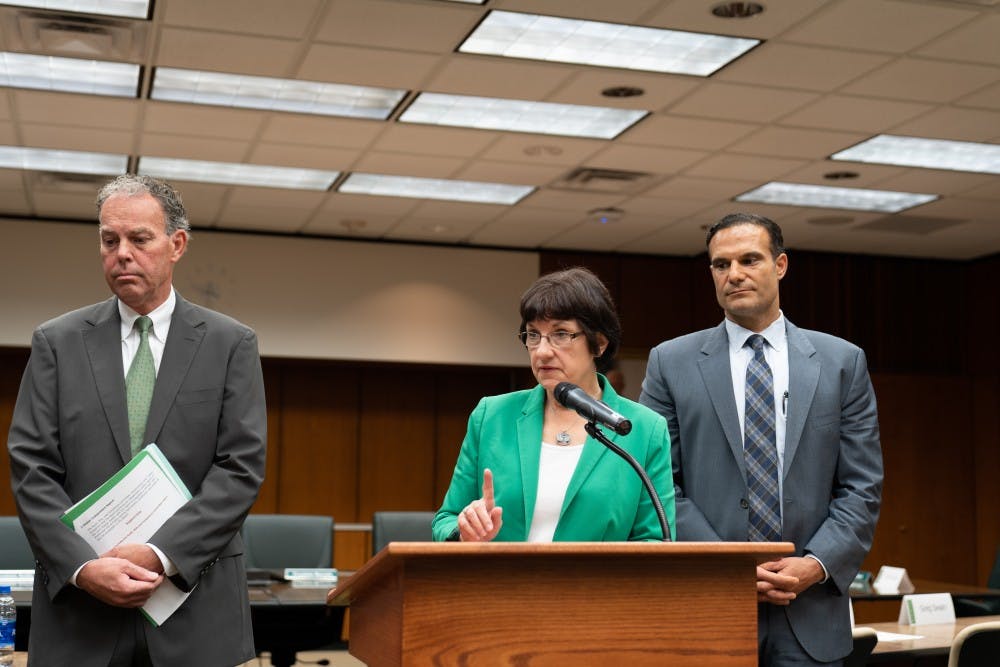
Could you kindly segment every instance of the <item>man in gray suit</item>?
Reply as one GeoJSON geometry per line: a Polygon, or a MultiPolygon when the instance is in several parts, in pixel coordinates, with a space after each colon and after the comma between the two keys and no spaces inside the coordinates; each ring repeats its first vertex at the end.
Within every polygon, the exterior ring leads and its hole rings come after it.
{"type": "Polygon", "coordinates": [[[186,250],[190,228],[179,195],[167,184],[145,176],[125,175],[106,185],[98,196],[100,251],[106,280],[115,297],[45,322],[34,332],[30,358],[21,384],[8,439],[13,489],[21,521],[36,558],[29,655],[31,665],[131,666],[146,665],[219,667],[241,663],[255,656],[239,529],[258,492],[265,468],[266,412],[261,368],[254,331],[234,320],[185,301],[172,287],[173,268],[186,250]],[[143,446],[155,442],[194,496],[144,544],[122,544],[107,554],[97,554],[59,519],[63,512],[114,474],[143,446]],[[190,595],[166,621],[156,628],[136,611],[167,578],[190,595]],[[147,382],[132,382],[135,368],[146,369],[147,382]]]}
{"type": "Polygon", "coordinates": [[[780,311],[778,286],[788,267],[780,227],[765,217],[733,213],[711,227],[707,240],[711,271],[725,319],[719,326],[664,342],[652,350],[639,401],[666,416],[670,433],[679,541],[788,541],[795,544],[796,554],[757,567],[759,658],[761,665],[838,665],[852,648],[848,589],[871,545],[881,499],[882,465],[876,405],[863,350],[839,338],[795,327],[780,311]]]}

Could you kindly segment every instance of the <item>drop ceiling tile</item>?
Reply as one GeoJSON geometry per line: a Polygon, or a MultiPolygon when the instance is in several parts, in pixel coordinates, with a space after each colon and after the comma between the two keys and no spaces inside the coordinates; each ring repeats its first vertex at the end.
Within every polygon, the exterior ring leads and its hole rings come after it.
{"type": "Polygon", "coordinates": [[[156,65],[183,68],[276,77],[289,77],[298,56],[299,46],[298,41],[240,35],[204,30],[195,30],[175,28],[163,28],[161,36],[156,65]]]}
{"type": "Polygon", "coordinates": [[[35,190],[32,194],[35,216],[46,218],[63,218],[87,220],[95,220],[95,212],[94,205],[95,193],[71,193],[49,192],[35,190]]]}
{"type": "Polygon", "coordinates": [[[1000,111],[991,111],[943,107],[894,128],[894,134],[978,142],[988,142],[1000,136],[1000,111]]]}
{"type": "Polygon", "coordinates": [[[586,161],[590,156],[606,146],[607,142],[602,140],[515,134],[505,134],[484,153],[479,157],[483,159],[510,162],[524,162],[542,165],[576,165],[586,161]]]}
{"type": "Polygon", "coordinates": [[[691,216],[708,207],[710,203],[702,199],[681,198],[677,197],[665,198],[645,196],[637,196],[626,200],[618,204],[618,207],[625,211],[625,217],[629,220],[654,219],[661,225],[666,220],[674,220],[681,217],[691,216]]]}
{"type": "Polygon", "coordinates": [[[616,250],[632,241],[649,235],[664,228],[661,220],[640,219],[636,216],[622,221],[603,225],[593,221],[585,221],[572,228],[545,241],[542,247],[553,248],[568,248],[606,252],[616,250]]]}
{"type": "Polygon", "coordinates": [[[754,124],[674,116],[657,115],[646,118],[623,134],[617,142],[631,144],[665,146],[694,149],[715,150],[723,148],[754,131],[758,126],[754,124]]]}
{"type": "Polygon", "coordinates": [[[37,123],[69,125],[81,127],[95,127],[129,131],[135,127],[140,103],[136,100],[118,99],[95,96],[37,91],[19,90],[13,91],[11,97],[18,118],[37,123]]]}
{"type": "Polygon", "coordinates": [[[186,182],[182,184],[178,183],[177,187],[192,225],[196,228],[213,226],[226,197],[231,190],[231,186],[190,182],[186,182]]]}
{"type": "Polygon", "coordinates": [[[702,84],[691,94],[669,108],[670,113],[701,118],[713,118],[746,122],[763,123],[772,121],[811,102],[820,96],[816,93],[709,81],[702,84]]]}
{"type": "Polygon", "coordinates": [[[331,5],[315,36],[316,41],[390,48],[396,50],[405,50],[435,53],[451,53],[474,28],[482,14],[481,8],[449,3],[416,3],[410,4],[384,0],[341,0],[331,5]]]}
{"type": "Polygon", "coordinates": [[[409,213],[408,218],[426,220],[438,220],[446,222],[460,222],[477,225],[491,221],[509,210],[508,206],[498,205],[443,201],[424,201],[419,204],[409,213]]]}
{"type": "Polygon", "coordinates": [[[844,87],[843,92],[852,94],[941,103],[950,102],[1000,80],[1000,68],[908,57],[900,59],[888,64],[844,87]]]}
{"type": "Polygon", "coordinates": [[[323,192],[247,186],[233,186],[227,202],[229,207],[271,207],[313,211],[326,199],[327,193],[323,192]]]}
{"type": "Polygon", "coordinates": [[[977,187],[961,192],[962,196],[966,198],[975,198],[1000,200],[1000,178],[994,177],[987,182],[977,187]]]}
{"type": "Polygon", "coordinates": [[[702,0],[676,0],[665,4],[664,8],[652,15],[645,23],[649,25],[674,29],[767,39],[777,36],[791,26],[811,15],[824,5],[825,0],[768,0],[765,12],[746,20],[721,18],[712,14],[710,10],[714,2],[709,3],[702,0]]]}
{"type": "Polygon", "coordinates": [[[801,207],[764,204],[749,202],[737,202],[733,201],[721,203],[716,206],[707,208],[691,218],[703,221],[709,226],[727,215],[736,212],[748,213],[763,216],[780,223],[788,216],[800,211],[801,207]]]}
{"type": "Polygon", "coordinates": [[[907,120],[933,109],[932,105],[919,103],[867,98],[834,94],[823,97],[799,110],[781,118],[780,124],[790,126],[799,126],[873,133],[884,132],[907,120]]]}
{"type": "Polygon", "coordinates": [[[348,171],[363,152],[355,149],[345,149],[326,147],[311,147],[296,145],[261,143],[252,152],[248,161],[256,164],[338,171],[348,171]]]}
{"type": "Polygon", "coordinates": [[[827,7],[781,36],[782,40],[794,42],[860,50],[905,53],[976,17],[978,13],[969,8],[928,5],[912,3],[903,9],[896,0],[843,0],[827,7]],[[905,19],[900,15],[905,11],[905,19]]]}
{"type": "Polygon", "coordinates": [[[984,108],[1000,110],[1000,82],[984,88],[958,100],[956,104],[963,106],[984,108]]]}
{"type": "Polygon", "coordinates": [[[664,74],[653,74],[616,69],[597,68],[589,67],[580,72],[545,100],[550,102],[642,110],[655,110],[662,109],[693,90],[700,84],[699,80],[694,77],[664,74]],[[602,94],[604,90],[616,87],[631,87],[643,90],[643,94],[633,97],[609,97],[602,94]]]}
{"type": "Polygon", "coordinates": [[[275,143],[282,143],[340,147],[361,149],[370,145],[379,134],[388,127],[385,122],[361,119],[347,119],[325,118],[295,114],[280,114],[274,113],[267,121],[260,140],[275,143]]]}
{"type": "Polygon", "coordinates": [[[580,216],[570,215],[563,211],[554,211],[550,209],[536,208],[519,205],[473,233],[469,238],[470,242],[477,244],[512,247],[531,248],[539,247],[543,242],[579,222],[580,216]]]}
{"type": "Polygon", "coordinates": [[[580,217],[592,209],[618,206],[617,205],[626,198],[620,195],[599,193],[591,193],[551,189],[541,189],[531,194],[523,201],[531,208],[539,208],[561,210],[580,217]]]}
{"type": "Polygon", "coordinates": [[[483,223],[476,221],[458,218],[443,220],[437,218],[412,215],[401,221],[394,227],[384,234],[384,238],[396,240],[419,241],[435,243],[456,243],[466,241],[483,223]]]}
{"type": "Polygon", "coordinates": [[[207,26],[225,26],[226,31],[293,38],[303,37],[307,34],[322,4],[322,0],[284,0],[277,2],[270,0],[240,0],[238,8],[224,2],[206,2],[202,0],[170,0],[157,6],[157,10],[163,6],[163,21],[166,25],[195,28],[207,26]]]}
{"type": "Polygon", "coordinates": [[[565,175],[566,170],[563,166],[553,165],[537,165],[520,163],[477,160],[471,163],[456,174],[456,178],[464,180],[513,184],[518,185],[527,185],[542,186],[555,181],[565,175]]]}
{"type": "Polygon", "coordinates": [[[314,44],[308,49],[295,78],[306,80],[403,89],[419,88],[431,70],[437,65],[438,57],[426,54],[349,46],[314,44]]]}
{"type": "Polygon", "coordinates": [[[831,91],[889,62],[889,57],[882,55],[779,43],[765,43],[714,76],[718,80],[737,83],[798,89],[808,91],[831,91]]]}
{"type": "Polygon", "coordinates": [[[364,154],[355,164],[352,171],[379,174],[409,176],[433,178],[452,178],[465,164],[467,160],[459,158],[370,151],[364,154]]]}
{"type": "MultiPolygon", "coordinates": [[[[684,220],[621,245],[618,250],[622,252],[679,256],[697,256],[705,251],[705,239],[706,233],[699,222],[692,220],[684,220]]],[[[704,283],[701,287],[705,299],[711,299],[711,280],[706,266],[704,283]]],[[[699,286],[695,285],[696,290],[699,286]]],[[[720,312],[720,321],[722,316],[720,312]]]]}
{"type": "Polygon", "coordinates": [[[788,173],[805,166],[806,162],[801,160],[730,154],[720,154],[709,158],[688,170],[685,175],[689,176],[754,181],[760,184],[773,180],[777,180],[788,173]]]}
{"type": "Polygon", "coordinates": [[[77,127],[31,124],[21,123],[21,135],[25,145],[33,147],[124,154],[128,155],[133,152],[133,136],[131,131],[117,131],[106,129],[91,128],[84,131],[77,127]]]}
{"type": "Polygon", "coordinates": [[[586,166],[592,167],[638,171],[656,174],[669,174],[678,172],[708,156],[709,152],[674,148],[648,147],[620,144],[614,144],[587,159],[586,166]]]}
{"type": "Polygon", "coordinates": [[[491,8],[540,14],[618,23],[631,23],[637,21],[662,1],[660,0],[617,0],[613,2],[580,2],[580,0],[495,0],[489,3],[491,8]]]}
{"type": "Polygon", "coordinates": [[[400,218],[406,215],[414,209],[420,200],[409,198],[352,194],[332,192],[324,203],[322,211],[338,216],[347,216],[351,218],[362,218],[368,213],[373,213],[384,216],[400,218]]]}
{"type": "Polygon", "coordinates": [[[246,142],[224,139],[212,139],[205,137],[197,137],[150,133],[144,133],[140,140],[139,154],[154,157],[165,157],[228,162],[243,162],[248,151],[248,146],[246,142]]]}
{"type": "Polygon", "coordinates": [[[25,184],[25,171],[18,169],[0,168],[0,190],[9,192],[16,191],[23,191],[25,184]]]}
{"type": "Polygon", "coordinates": [[[32,210],[24,192],[21,188],[15,189],[11,189],[4,187],[0,187],[0,215],[7,216],[31,216],[32,210]]]}
{"type": "Polygon", "coordinates": [[[530,100],[546,100],[580,68],[571,65],[465,54],[456,54],[447,59],[446,63],[422,89],[431,92],[530,100]]]}
{"type": "Polygon", "coordinates": [[[955,195],[991,183],[1000,182],[1000,176],[942,170],[913,168],[902,170],[898,175],[879,181],[878,188],[908,192],[937,194],[947,196],[955,195]]]}
{"type": "Polygon", "coordinates": [[[312,214],[312,210],[273,206],[243,206],[230,203],[224,209],[218,219],[216,226],[221,229],[235,229],[287,233],[297,232],[301,229],[312,214]]]}
{"type": "Polygon", "coordinates": [[[0,122],[0,144],[5,145],[19,145],[21,142],[17,135],[14,128],[14,124],[9,122],[0,122]]]}
{"type": "Polygon", "coordinates": [[[868,135],[830,131],[798,129],[775,127],[767,127],[728,147],[730,151],[762,155],[814,159],[823,158],[866,139],[868,135]]]}
{"type": "Polygon", "coordinates": [[[881,182],[901,174],[907,169],[902,167],[830,160],[818,160],[785,175],[782,179],[790,182],[834,186],[843,186],[881,189],[881,182]],[[824,178],[826,174],[847,171],[859,174],[856,178],[837,180],[824,178]]]}
{"type": "Polygon", "coordinates": [[[143,127],[145,131],[161,133],[190,135],[249,140],[256,136],[266,115],[264,112],[241,109],[232,109],[199,105],[150,101],[145,106],[143,127]]]}
{"type": "Polygon", "coordinates": [[[708,178],[695,178],[684,176],[675,176],[665,182],[646,191],[644,195],[649,197],[662,198],[683,197],[711,201],[721,198],[728,199],[754,188],[760,184],[755,180],[740,181],[708,178]]]}
{"type": "Polygon", "coordinates": [[[10,106],[8,100],[9,95],[0,93],[0,120],[6,120],[10,118],[10,106]]]}
{"type": "Polygon", "coordinates": [[[908,210],[907,213],[915,215],[970,220],[984,220],[996,223],[996,207],[995,202],[984,199],[974,199],[958,197],[942,197],[942,198],[908,210]]]}
{"type": "Polygon", "coordinates": [[[1000,65],[1000,49],[997,44],[997,38],[1000,33],[1000,14],[987,15],[984,11],[973,21],[931,43],[917,52],[921,55],[943,59],[976,62],[996,65],[1000,65]]]}
{"type": "Polygon", "coordinates": [[[489,131],[408,124],[390,124],[373,145],[373,149],[381,151],[447,156],[470,157],[479,153],[500,137],[502,133],[489,131]]]}
{"type": "Polygon", "coordinates": [[[377,238],[396,225],[402,219],[402,215],[394,215],[382,213],[367,212],[362,216],[356,217],[342,211],[324,209],[315,213],[302,228],[302,233],[343,237],[350,238],[377,238]]]}

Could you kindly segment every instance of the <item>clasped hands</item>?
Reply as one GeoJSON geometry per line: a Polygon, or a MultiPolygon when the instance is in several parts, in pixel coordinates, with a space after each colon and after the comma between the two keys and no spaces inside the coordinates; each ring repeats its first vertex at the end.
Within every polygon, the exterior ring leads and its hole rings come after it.
{"type": "Polygon", "coordinates": [[[774,561],[765,562],[757,566],[757,594],[758,602],[765,602],[786,607],[797,595],[824,578],[823,568],[815,558],[807,557],[787,557],[774,561]]]}
{"type": "Polygon", "coordinates": [[[122,544],[86,563],[79,571],[76,581],[77,586],[103,602],[113,606],[134,608],[142,606],[162,583],[164,579],[162,563],[154,551],[146,544],[122,544]]]}
{"type": "Polygon", "coordinates": [[[470,503],[458,515],[458,525],[461,542],[490,541],[494,539],[502,527],[502,508],[495,505],[493,477],[490,469],[485,469],[483,474],[482,497],[470,503]]]}

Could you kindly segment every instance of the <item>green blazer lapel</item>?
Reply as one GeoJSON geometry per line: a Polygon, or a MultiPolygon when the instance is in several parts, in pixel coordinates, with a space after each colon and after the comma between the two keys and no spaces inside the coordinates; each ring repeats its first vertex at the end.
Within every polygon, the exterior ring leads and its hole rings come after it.
{"type": "Polygon", "coordinates": [[[522,524],[525,528],[525,533],[517,539],[526,540],[537,497],[538,479],[544,411],[545,392],[543,386],[539,385],[528,395],[517,421],[517,442],[525,516],[522,524]]]}
{"type": "Polygon", "coordinates": [[[92,318],[87,321],[93,327],[82,331],[83,340],[88,355],[99,397],[116,444],[124,462],[131,460],[131,454],[122,353],[121,324],[116,298],[112,298],[96,307],[92,318]]]}
{"type": "Polygon", "coordinates": [[[180,387],[190,368],[193,359],[205,334],[206,325],[203,319],[198,317],[196,309],[178,294],[177,300],[155,385],[145,432],[144,443],[155,442],[180,387]]]}
{"type": "Polygon", "coordinates": [[[789,382],[783,467],[783,477],[789,470],[802,436],[805,422],[817,389],[820,373],[820,363],[815,357],[816,351],[813,345],[799,329],[786,320],[786,336],[788,347],[789,382]]]}
{"type": "Polygon", "coordinates": [[[728,337],[724,322],[709,333],[701,350],[702,356],[698,361],[698,367],[707,391],[735,460],[745,480],[746,466],[738,412],[733,391],[733,384],[730,361],[728,337]]]}

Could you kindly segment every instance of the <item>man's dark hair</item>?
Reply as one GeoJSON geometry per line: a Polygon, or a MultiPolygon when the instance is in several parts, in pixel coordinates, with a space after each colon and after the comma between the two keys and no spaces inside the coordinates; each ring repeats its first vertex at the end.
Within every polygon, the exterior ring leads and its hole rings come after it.
{"type": "Polygon", "coordinates": [[[712,238],[720,230],[744,224],[751,224],[764,228],[769,235],[772,258],[776,258],[785,251],[781,228],[774,222],[766,217],[748,213],[734,213],[727,215],[711,226],[707,233],[706,246],[710,244],[712,238]]]}
{"type": "Polygon", "coordinates": [[[595,360],[598,371],[604,371],[614,358],[620,345],[621,329],[613,301],[606,287],[594,273],[582,266],[543,275],[533,283],[522,296],[520,304],[521,323],[519,331],[524,331],[528,322],[545,319],[560,320],[576,319],[585,335],[592,355],[598,355],[600,350],[597,334],[603,334],[608,342],[604,352],[595,360]]]}

